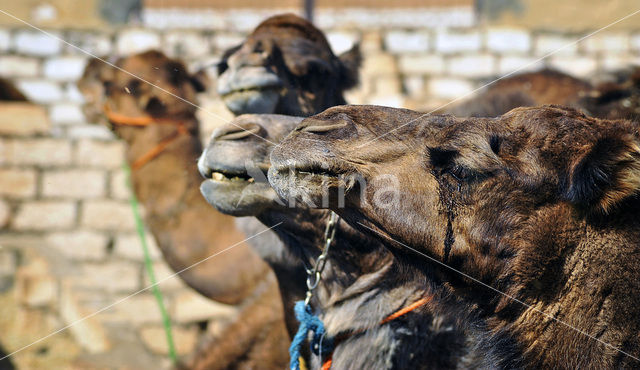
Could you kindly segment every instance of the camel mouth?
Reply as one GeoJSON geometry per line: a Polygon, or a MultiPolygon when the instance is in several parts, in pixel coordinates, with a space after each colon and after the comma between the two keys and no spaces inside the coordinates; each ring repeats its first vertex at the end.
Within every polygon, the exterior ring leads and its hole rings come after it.
{"type": "Polygon", "coordinates": [[[218,93],[229,110],[238,115],[246,113],[263,114],[267,114],[275,112],[276,108],[283,90],[283,82],[276,74],[264,67],[243,67],[239,69],[229,69],[220,76],[218,82],[218,93]]]}
{"type": "Polygon", "coordinates": [[[277,196],[266,180],[266,169],[262,168],[255,168],[255,174],[250,174],[250,171],[228,169],[226,170],[217,168],[213,169],[207,168],[206,171],[201,171],[206,180],[203,181],[200,187],[201,192],[207,202],[219,211],[223,213],[237,217],[250,216],[257,216],[276,202],[277,196]]]}
{"type": "Polygon", "coordinates": [[[272,92],[278,93],[279,94],[283,87],[279,84],[273,84],[275,85],[253,86],[248,86],[226,91],[220,94],[222,99],[237,99],[244,96],[255,94],[262,94],[272,92]]]}
{"type": "Polygon", "coordinates": [[[308,178],[313,179],[318,178],[338,178],[341,174],[338,172],[330,169],[326,163],[308,162],[309,163],[299,162],[295,162],[287,165],[274,166],[273,171],[281,175],[292,176],[298,178],[308,178]]]}
{"type": "Polygon", "coordinates": [[[340,169],[331,164],[316,162],[295,162],[275,165],[269,169],[268,176],[270,184],[275,191],[287,204],[295,204],[299,202],[311,208],[329,208],[333,206],[344,204],[344,197],[355,187],[356,181],[349,171],[340,169]]]}
{"type": "Polygon", "coordinates": [[[241,182],[254,183],[255,179],[246,173],[229,173],[214,171],[212,171],[208,178],[212,181],[221,183],[234,182],[241,182]]]}

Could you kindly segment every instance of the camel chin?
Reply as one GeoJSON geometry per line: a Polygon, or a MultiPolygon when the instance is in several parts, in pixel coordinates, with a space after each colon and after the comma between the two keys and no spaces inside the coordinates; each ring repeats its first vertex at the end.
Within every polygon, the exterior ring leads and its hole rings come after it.
{"type": "Polygon", "coordinates": [[[207,202],[221,212],[236,217],[255,216],[260,214],[277,202],[277,195],[267,183],[259,182],[253,182],[243,179],[230,179],[221,175],[213,176],[217,178],[211,178],[203,181],[200,187],[201,192],[207,202]]]}

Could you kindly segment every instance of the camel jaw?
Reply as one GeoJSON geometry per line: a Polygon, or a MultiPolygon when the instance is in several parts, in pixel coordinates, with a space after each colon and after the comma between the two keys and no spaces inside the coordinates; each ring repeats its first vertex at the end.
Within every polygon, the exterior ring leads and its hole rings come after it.
{"type": "Polygon", "coordinates": [[[237,115],[248,113],[263,114],[274,113],[279,102],[283,83],[277,75],[263,67],[244,67],[238,70],[230,69],[221,75],[218,82],[218,91],[228,109],[237,115]]]}

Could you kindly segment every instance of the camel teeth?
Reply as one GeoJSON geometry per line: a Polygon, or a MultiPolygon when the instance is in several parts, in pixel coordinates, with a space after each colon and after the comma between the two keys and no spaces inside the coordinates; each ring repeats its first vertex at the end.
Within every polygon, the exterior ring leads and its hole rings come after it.
{"type": "Polygon", "coordinates": [[[211,178],[218,181],[222,181],[225,177],[224,175],[218,172],[213,172],[211,176],[211,178]]]}

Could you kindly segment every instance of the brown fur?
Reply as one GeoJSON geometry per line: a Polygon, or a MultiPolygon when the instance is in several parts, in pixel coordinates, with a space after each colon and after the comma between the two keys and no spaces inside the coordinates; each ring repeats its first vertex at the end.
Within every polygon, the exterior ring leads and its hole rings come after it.
{"type": "MultiPolygon", "coordinates": [[[[220,253],[179,275],[190,286],[209,298],[221,302],[240,306],[242,315],[228,327],[235,332],[225,333],[219,341],[227,340],[227,336],[246,345],[229,352],[218,351],[219,356],[208,368],[257,368],[264,364],[271,364],[275,367],[284,367],[287,360],[286,348],[288,340],[282,316],[282,309],[275,280],[266,264],[242,241],[245,236],[234,227],[234,220],[211,209],[197,189],[200,179],[196,166],[196,160],[202,149],[198,136],[198,126],[194,107],[127,74],[91,62],[79,86],[91,94],[103,89],[105,97],[91,101],[100,109],[104,100],[113,112],[133,117],[152,116],[158,121],[142,128],[112,124],[113,131],[127,143],[127,159],[130,163],[176,132],[178,121],[188,127],[188,134],[179,137],[157,157],[131,174],[136,195],[145,208],[145,219],[165,259],[174,271],[179,271],[212,255],[220,253]]],[[[195,101],[195,93],[201,86],[179,61],[171,60],[159,52],[152,51],[119,60],[116,65],[189,101],[195,101]]]]}
{"type": "MultiPolygon", "coordinates": [[[[464,304],[447,295],[437,282],[428,281],[402,263],[402,257],[396,258],[375,238],[359,232],[343,221],[338,221],[336,233],[321,280],[310,305],[324,322],[328,340],[344,333],[354,334],[337,344],[332,357],[334,369],[402,369],[407,368],[434,369],[467,368],[473,367],[514,368],[519,364],[516,350],[509,351],[513,356],[498,357],[495,348],[501,348],[501,353],[508,352],[507,348],[513,348],[513,341],[506,336],[498,335],[486,341],[485,323],[466,310],[464,304]],[[437,296],[424,306],[392,322],[380,325],[387,316],[427,295],[437,296]]],[[[201,190],[210,203],[221,211],[241,216],[255,216],[264,224],[271,227],[282,241],[285,248],[266,250],[267,244],[257,247],[276,272],[286,308],[293,307],[293,301],[304,299],[305,275],[297,276],[281,273],[290,271],[287,266],[313,266],[324,244],[324,229],[330,213],[326,210],[317,210],[298,203],[295,208],[279,204],[273,190],[264,181],[259,171],[252,181],[229,180],[234,176],[250,178],[244,163],[254,163],[265,172],[270,165],[269,156],[274,144],[278,142],[300,122],[301,118],[273,115],[243,115],[216,131],[198,163],[201,174],[210,179],[202,184],[201,190]],[[242,129],[258,133],[259,137],[243,133],[242,129]]],[[[316,355],[308,356],[310,368],[320,368],[324,357],[316,355]]]]}
{"type": "Polygon", "coordinates": [[[306,20],[292,14],[275,15],[262,22],[247,38],[242,44],[225,52],[218,68],[218,89],[227,105],[235,114],[248,113],[273,113],[300,116],[306,116],[320,112],[328,107],[344,104],[343,92],[357,84],[361,57],[358,46],[338,57],[334,55],[323,33],[306,20]],[[256,106],[249,104],[234,105],[234,102],[243,101],[250,93],[253,100],[265,100],[267,95],[272,94],[272,103],[256,106]]]}
{"type": "Polygon", "coordinates": [[[408,257],[404,261],[431,278],[442,279],[450,292],[476,307],[478,314],[487,320],[490,332],[506,331],[517,339],[527,368],[635,368],[639,361],[623,353],[640,358],[640,266],[640,221],[637,216],[640,167],[638,123],[592,119],[576,111],[559,107],[519,108],[497,118],[456,118],[451,116],[423,115],[412,111],[371,106],[335,107],[302,122],[271,154],[270,182],[283,197],[302,193],[318,201],[327,191],[319,185],[322,175],[329,184],[329,194],[334,194],[340,174],[357,174],[365,179],[367,186],[354,186],[347,192],[344,209],[333,200],[329,205],[352,225],[381,239],[395,252],[408,257]],[[380,174],[393,174],[399,180],[398,199],[382,207],[373,200],[378,188],[374,179],[380,174]],[[507,294],[501,295],[433,261],[447,265],[507,294]],[[312,172],[319,178],[302,188],[299,171],[312,172]],[[292,174],[287,171],[290,164],[296,169],[292,174]],[[403,244],[429,257],[412,252],[403,244]]]}
{"type": "Polygon", "coordinates": [[[548,104],[555,104],[576,108],[584,113],[598,118],[639,120],[640,116],[640,68],[636,67],[625,73],[620,73],[616,81],[612,81],[595,85],[560,72],[551,70],[544,70],[537,72],[523,73],[497,81],[477,96],[449,109],[443,111],[459,116],[482,117],[493,117],[501,115],[515,108],[523,106],[536,106],[548,104]]]}

